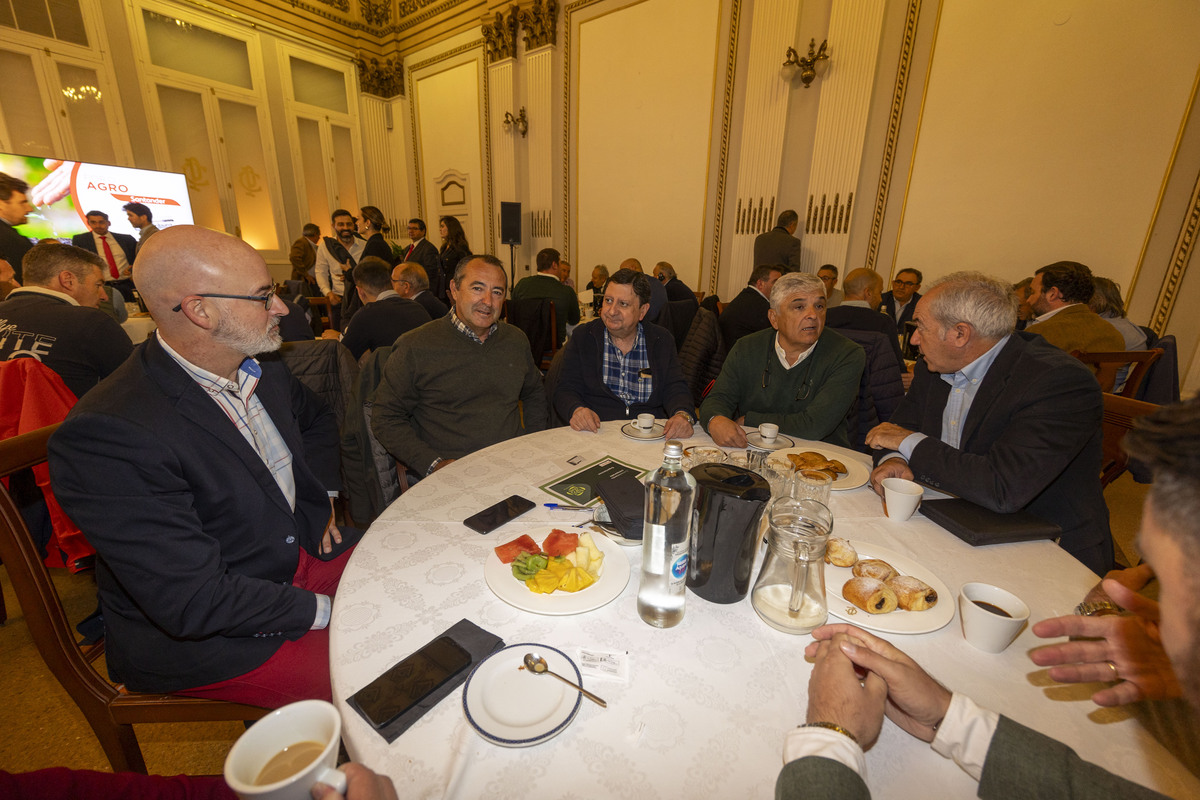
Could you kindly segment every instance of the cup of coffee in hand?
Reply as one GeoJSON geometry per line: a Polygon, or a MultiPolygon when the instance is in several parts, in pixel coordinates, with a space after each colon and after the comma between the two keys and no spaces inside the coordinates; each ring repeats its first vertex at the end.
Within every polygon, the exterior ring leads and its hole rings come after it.
{"type": "Polygon", "coordinates": [[[907,521],[917,509],[923,496],[923,487],[915,482],[901,478],[892,477],[882,480],[884,492],[884,508],[886,516],[890,519],[897,521],[907,521]]]}
{"type": "Polygon", "coordinates": [[[346,776],[335,768],[340,739],[341,720],[335,706],[321,700],[305,700],[277,709],[253,724],[235,743],[225,760],[224,777],[227,784],[242,800],[308,800],[312,786],[323,782],[344,795],[346,788],[346,776]]]}

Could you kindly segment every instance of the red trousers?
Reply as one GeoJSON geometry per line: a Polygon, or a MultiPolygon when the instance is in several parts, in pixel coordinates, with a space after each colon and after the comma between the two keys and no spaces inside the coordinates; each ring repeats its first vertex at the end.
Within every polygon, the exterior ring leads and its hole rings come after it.
{"type": "MultiPolygon", "coordinates": [[[[254,670],[231,679],[178,692],[183,695],[225,700],[266,708],[277,708],[299,700],[316,699],[332,701],[329,668],[329,634],[328,627],[310,631],[297,640],[284,642],[272,657],[254,670]]],[[[293,582],[295,586],[333,597],[353,547],[345,552],[330,562],[321,561],[302,550],[293,582]]]]}

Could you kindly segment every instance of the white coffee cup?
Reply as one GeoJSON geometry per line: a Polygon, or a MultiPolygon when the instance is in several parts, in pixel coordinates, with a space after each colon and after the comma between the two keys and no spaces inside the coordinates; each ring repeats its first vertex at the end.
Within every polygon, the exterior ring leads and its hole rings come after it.
{"type": "Polygon", "coordinates": [[[252,800],[308,800],[312,785],[323,783],[344,794],[346,790],[346,776],[335,768],[340,742],[341,719],[336,707],[322,700],[306,700],[287,705],[272,712],[255,723],[241,735],[229,752],[224,765],[224,778],[229,787],[241,798],[252,800]],[[255,781],[268,762],[283,750],[304,742],[317,742],[323,748],[316,760],[285,778],[265,785],[256,785],[255,781]]]}
{"type": "Polygon", "coordinates": [[[896,521],[905,521],[909,519],[919,506],[923,495],[923,489],[919,484],[905,479],[892,477],[883,479],[885,513],[889,519],[896,521]]]}
{"type": "Polygon", "coordinates": [[[650,431],[653,427],[655,419],[654,415],[649,413],[638,414],[636,423],[637,427],[645,431],[650,431]]]}
{"type": "Polygon", "coordinates": [[[758,426],[758,431],[763,441],[769,443],[775,441],[779,433],[779,425],[772,423],[763,423],[758,426]]]}
{"type": "Polygon", "coordinates": [[[1008,591],[986,583],[970,582],[962,586],[959,597],[959,608],[962,627],[965,639],[975,647],[989,653],[1001,653],[1017,636],[1028,620],[1030,613],[1028,606],[1015,595],[1008,591]],[[1001,610],[1003,614],[985,608],[978,603],[985,603],[1001,610]]]}

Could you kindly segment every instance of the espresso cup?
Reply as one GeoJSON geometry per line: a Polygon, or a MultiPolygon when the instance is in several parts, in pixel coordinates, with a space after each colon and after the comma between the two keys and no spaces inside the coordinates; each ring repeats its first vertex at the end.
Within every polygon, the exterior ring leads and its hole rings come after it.
{"type": "Polygon", "coordinates": [[[341,719],[335,706],[322,700],[305,700],[279,708],[256,722],[239,737],[227,756],[224,766],[224,778],[229,787],[243,800],[308,800],[313,784],[325,783],[344,795],[346,789],[346,776],[335,768],[340,739],[341,719]],[[319,754],[299,759],[293,769],[283,769],[280,776],[266,783],[259,783],[260,777],[269,763],[287,749],[290,753],[303,752],[310,748],[316,754],[319,746],[319,754]]]}
{"type": "Polygon", "coordinates": [[[959,596],[959,610],[964,637],[972,646],[989,653],[1001,653],[1015,639],[1028,620],[1030,613],[1028,606],[1015,595],[1001,588],[985,583],[972,582],[962,585],[959,596]]]}
{"type": "Polygon", "coordinates": [[[919,484],[905,479],[892,477],[882,480],[884,491],[884,510],[889,519],[896,521],[905,521],[909,519],[919,506],[923,495],[923,489],[919,484]]]}
{"type": "Polygon", "coordinates": [[[769,443],[774,442],[779,433],[779,425],[772,423],[763,423],[759,425],[758,431],[764,443],[769,443]]]}
{"type": "Polygon", "coordinates": [[[655,419],[653,414],[646,413],[637,415],[636,423],[637,427],[645,431],[650,431],[653,427],[655,419]]]}

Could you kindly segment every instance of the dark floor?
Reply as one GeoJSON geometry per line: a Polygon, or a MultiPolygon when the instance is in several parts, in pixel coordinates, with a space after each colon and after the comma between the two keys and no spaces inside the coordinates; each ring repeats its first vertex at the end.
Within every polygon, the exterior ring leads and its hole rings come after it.
{"type": "MultiPolygon", "coordinates": [[[[0,628],[0,697],[6,698],[0,739],[0,767],[13,773],[55,766],[109,771],[110,767],[88,724],[72,701],[48,672],[35,649],[7,577],[7,571],[0,566],[0,579],[10,619],[0,628]]],[[[158,774],[220,774],[226,752],[244,728],[241,722],[136,725],[149,771],[158,774]]],[[[1133,543],[1140,521],[1140,513],[1146,487],[1134,483],[1127,473],[1106,491],[1115,539],[1131,563],[1137,563],[1133,543]]],[[[90,576],[73,576],[56,569],[56,585],[72,621],[82,619],[96,607],[94,586],[90,576]]]]}

